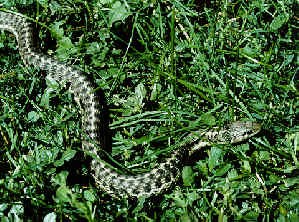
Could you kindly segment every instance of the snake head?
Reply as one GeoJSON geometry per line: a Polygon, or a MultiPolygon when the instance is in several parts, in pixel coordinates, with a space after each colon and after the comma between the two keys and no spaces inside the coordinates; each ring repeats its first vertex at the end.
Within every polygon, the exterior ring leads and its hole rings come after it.
{"type": "Polygon", "coordinates": [[[255,135],[260,132],[261,128],[261,124],[255,122],[249,121],[237,121],[230,124],[226,127],[226,129],[228,133],[226,141],[232,143],[237,143],[245,140],[255,135]]]}

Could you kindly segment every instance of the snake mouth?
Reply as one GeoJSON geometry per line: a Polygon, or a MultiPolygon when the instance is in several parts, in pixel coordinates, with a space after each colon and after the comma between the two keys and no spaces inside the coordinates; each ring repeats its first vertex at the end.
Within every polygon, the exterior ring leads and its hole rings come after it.
{"type": "Polygon", "coordinates": [[[255,122],[248,122],[249,125],[250,123],[250,128],[251,128],[249,133],[248,134],[248,138],[250,138],[257,134],[261,131],[262,127],[263,126],[259,123],[255,122]]]}
{"type": "Polygon", "coordinates": [[[251,135],[255,135],[261,131],[262,127],[263,126],[259,123],[253,122],[252,123],[253,134],[251,135]]]}

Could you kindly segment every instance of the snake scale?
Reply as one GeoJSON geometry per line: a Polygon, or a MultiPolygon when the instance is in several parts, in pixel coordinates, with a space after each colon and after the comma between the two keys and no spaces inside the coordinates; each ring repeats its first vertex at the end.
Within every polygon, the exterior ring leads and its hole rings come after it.
{"type": "Polygon", "coordinates": [[[194,132],[190,137],[189,142],[175,149],[167,159],[149,172],[135,175],[128,175],[118,173],[114,170],[104,161],[99,161],[100,157],[97,144],[101,144],[104,136],[100,129],[102,124],[101,113],[103,108],[91,82],[86,78],[84,74],[72,67],[56,60],[40,52],[34,39],[33,25],[23,15],[5,11],[0,11],[0,30],[5,30],[12,33],[16,38],[20,55],[26,66],[32,66],[42,70],[46,70],[49,77],[62,84],[68,84],[68,90],[74,95],[74,99],[80,108],[82,123],[82,130],[88,135],[89,139],[83,139],[82,145],[82,149],[92,153],[95,157],[91,162],[92,173],[98,187],[112,196],[119,198],[128,197],[148,197],[162,193],[172,185],[179,177],[182,164],[184,159],[196,150],[215,143],[233,143],[240,142],[249,138],[258,133],[260,129],[260,124],[249,121],[239,122],[234,122],[222,128],[212,129],[206,132],[194,132]]]}

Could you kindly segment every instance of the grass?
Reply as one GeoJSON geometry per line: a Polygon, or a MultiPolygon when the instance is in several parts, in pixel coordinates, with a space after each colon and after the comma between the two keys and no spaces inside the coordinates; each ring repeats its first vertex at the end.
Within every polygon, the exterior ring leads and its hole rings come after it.
{"type": "Polygon", "coordinates": [[[252,1],[237,0],[233,1],[103,1],[8,1],[0,0],[0,8],[22,13],[37,24],[40,43],[43,51],[84,71],[104,91],[109,109],[113,134],[113,145],[111,156],[120,170],[126,169],[134,173],[147,171],[156,164],[191,131],[225,124],[236,120],[251,119],[263,124],[263,130],[259,135],[241,144],[209,147],[199,152],[182,170],[182,179],[168,192],[158,197],[147,200],[114,200],[96,187],[89,173],[89,156],[81,150],[81,136],[80,115],[71,95],[62,86],[46,78],[45,72],[23,66],[13,35],[5,32],[0,33],[0,134],[0,221],[203,221],[229,221],[233,220],[250,221],[299,221],[298,160],[299,127],[298,90],[298,18],[295,14],[296,4],[295,0],[275,1],[260,0],[252,1]]]}

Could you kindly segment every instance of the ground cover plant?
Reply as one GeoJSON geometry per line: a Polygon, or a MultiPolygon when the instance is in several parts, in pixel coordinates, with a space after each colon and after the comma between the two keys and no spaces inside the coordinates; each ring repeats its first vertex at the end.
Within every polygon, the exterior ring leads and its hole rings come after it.
{"type": "Polygon", "coordinates": [[[22,65],[14,36],[6,32],[0,32],[0,221],[215,221],[248,220],[271,221],[299,221],[298,158],[299,142],[298,73],[298,17],[295,13],[297,5],[296,0],[272,1],[264,0],[244,1],[146,0],[142,1],[100,0],[70,0],[66,1],[42,0],[13,1],[0,0],[0,10],[23,13],[36,25],[37,33],[42,51],[83,71],[104,92],[109,109],[112,149],[107,149],[107,158],[122,171],[134,173],[146,172],[171,153],[175,146],[190,132],[200,129],[205,130],[237,120],[253,120],[262,124],[262,130],[259,135],[243,143],[234,145],[215,145],[201,150],[193,156],[182,169],[182,175],[178,183],[167,192],[155,198],[134,200],[115,200],[97,188],[90,174],[90,155],[81,150],[82,131],[80,123],[80,114],[71,94],[57,83],[46,78],[46,72],[22,65]]]}

